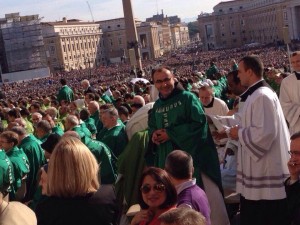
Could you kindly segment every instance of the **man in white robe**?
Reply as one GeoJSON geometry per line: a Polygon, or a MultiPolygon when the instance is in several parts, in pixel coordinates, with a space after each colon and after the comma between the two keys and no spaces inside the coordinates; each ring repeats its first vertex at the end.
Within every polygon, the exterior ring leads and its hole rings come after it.
{"type": "Polygon", "coordinates": [[[279,97],[283,112],[287,121],[289,125],[290,135],[292,135],[295,133],[300,131],[300,51],[296,51],[298,52],[294,52],[291,56],[291,64],[293,68],[294,71],[295,72],[284,79],[283,80],[280,87],[280,95],[279,97]]]}
{"type": "Polygon", "coordinates": [[[279,101],[276,94],[267,84],[263,79],[263,65],[260,59],[256,56],[246,56],[239,62],[238,73],[242,85],[249,87],[242,97],[246,97],[246,100],[240,112],[234,115],[238,124],[229,130],[229,138],[240,142],[237,161],[237,192],[241,194],[241,203],[240,207],[241,224],[246,225],[288,224],[287,213],[286,195],[284,187],[284,181],[288,174],[288,170],[286,162],[288,161],[289,137],[289,133],[279,101]]]}

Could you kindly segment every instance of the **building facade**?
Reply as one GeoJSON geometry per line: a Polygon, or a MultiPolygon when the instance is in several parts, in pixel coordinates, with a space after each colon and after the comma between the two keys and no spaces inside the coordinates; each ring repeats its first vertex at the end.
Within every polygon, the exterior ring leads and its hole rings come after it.
{"type": "MultiPolygon", "coordinates": [[[[136,43],[128,43],[126,37],[125,26],[125,22],[124,18],[119,18],[115,19],[108,20],[96,22],[99,23],[103,32],[103,37],[106,59],[108,63],[122,62],[124,60],[128,60],[129,56],[129,49],[133,48],[136,43]]],[[[160,47],[158,35],[158,26],[154,23],[143,22],[137,19],[135,20],[138,36],[138,44],[141,52],[141,56],[143,60],[159,58],[160,54],[160,47]]]]}
{"type": "Polygon", "coordinates": [[[198,20],[200,31],[200,37],[202,40],[204,48],[207,49],[231,48],[244,46],[251,43],[256,43],[265,44],[283,42],[286,35],[291,39],[296,39],[300,38],[300,2],[296,0],[233,0],[235,1],[221,2],[214,7],[214,12],[210,14],[204,13],[198,16],[198,20]],[[284,34],[286,29],[289,34],[284,34]]]}
{"type": "Polygon", "coordinates": [[[161,29],[159,29],[160,33],[160,38],[159,38],[161,42],[160,45],[161,45],[162,53],[170,51],[186,45],[190,43],[189,32],[187,24],[183,23],[181,23],[181,19],[177,16],[172,16],[168,17],[167,15],[164,15],[163,10],[161,14],[154,15],[151,17],[146,19],[147,22],[153,22],[157,23],[158,26],[161,26],[161,29]]]}
{"type": "Polygon", "coordinates": [[[62,70],[69,71],[73,69],[78,69],[91,68],[100,65],[105,62],[105,57],[103,49],[103,44],[102,31],[98,23],[90,22],[82,22],[78,20],[68,20],[63,17],[63,21],[57,22],[42,23],[43,32],[48,66],[52,72],[62,70]]]}
{"type": "Polygon", "coordinates": [[[44,44],[39,15],[20,16],[19,13],[12,13],[10,14],[6,14],[4,18],[0,19],[0,61],[1,73],[7,73],[30,70],[47,67],[46,63],[46,59],[44,49],[44,44]]]}

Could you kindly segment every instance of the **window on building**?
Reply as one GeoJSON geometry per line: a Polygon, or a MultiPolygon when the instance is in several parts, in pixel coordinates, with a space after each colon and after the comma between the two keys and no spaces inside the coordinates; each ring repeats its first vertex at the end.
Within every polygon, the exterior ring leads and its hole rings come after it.
{"type": "Polygon", "coordinates": [[[51,55],[54,55],[55,53],[55,46],[49,46],[49,50],[51,55]]]}

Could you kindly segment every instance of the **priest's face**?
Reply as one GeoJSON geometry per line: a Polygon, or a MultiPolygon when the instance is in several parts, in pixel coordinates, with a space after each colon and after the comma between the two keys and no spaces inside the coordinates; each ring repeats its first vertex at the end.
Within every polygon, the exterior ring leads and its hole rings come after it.
{"type": "Polygon", "coordinates": [[[154,73],[153,77],[153,81],[160,94],[161,94],[163,98],[166,98],[171,94],[175,87],[175,83],[174,76],[169,70],[165,69],[164,69],[160,72],[158,71],[154,73]]]}
{"type": "Polygon", "coordinates": [[[294,54],[296,55],[292,54],[295,55],[291,57],[291,64],[294,71],[299,72],[300,72],[300,52],[298,53],[294,54]]]}
{"type": "Polygon", "coordinates": [[[213,99],[213,95],[212,91],[209,90],[204,88],[205,89],[200,89],[199,92],[199,97],[203,105],[206,106],[210,104],[211,103],[213,99]]]}
{"type": "Polygon", "coordinates": [[[251,69],[248,69],[246,70],[245,66],[243,61],[240,61],[238,67],[238,76],[240,79],[242,87],[243,86],[247,87],[251,86],[251,71],[252,73],[251,69]]]}

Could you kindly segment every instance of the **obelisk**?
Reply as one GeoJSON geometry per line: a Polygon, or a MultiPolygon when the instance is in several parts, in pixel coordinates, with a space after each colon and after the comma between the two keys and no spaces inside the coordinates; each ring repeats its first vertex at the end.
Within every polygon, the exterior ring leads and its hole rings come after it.
{"type": "MultiPolygon", "coordinates": [[[[129,49],[134,49],[135,56],[136,62],[136,67],[142,70],[142,65],[141,60],[140,51],[138,43],[138,39],[136,26],[133,12],[131,0],[122,0],[123,4],[123,9],[124,13],[125,23],[126,37],[129,51],[131,50],[129,49]]],[[[132,57],[129,57],[131,61],[131,65],[133,65],[132,60],[133,62],[132,57]]]]}

